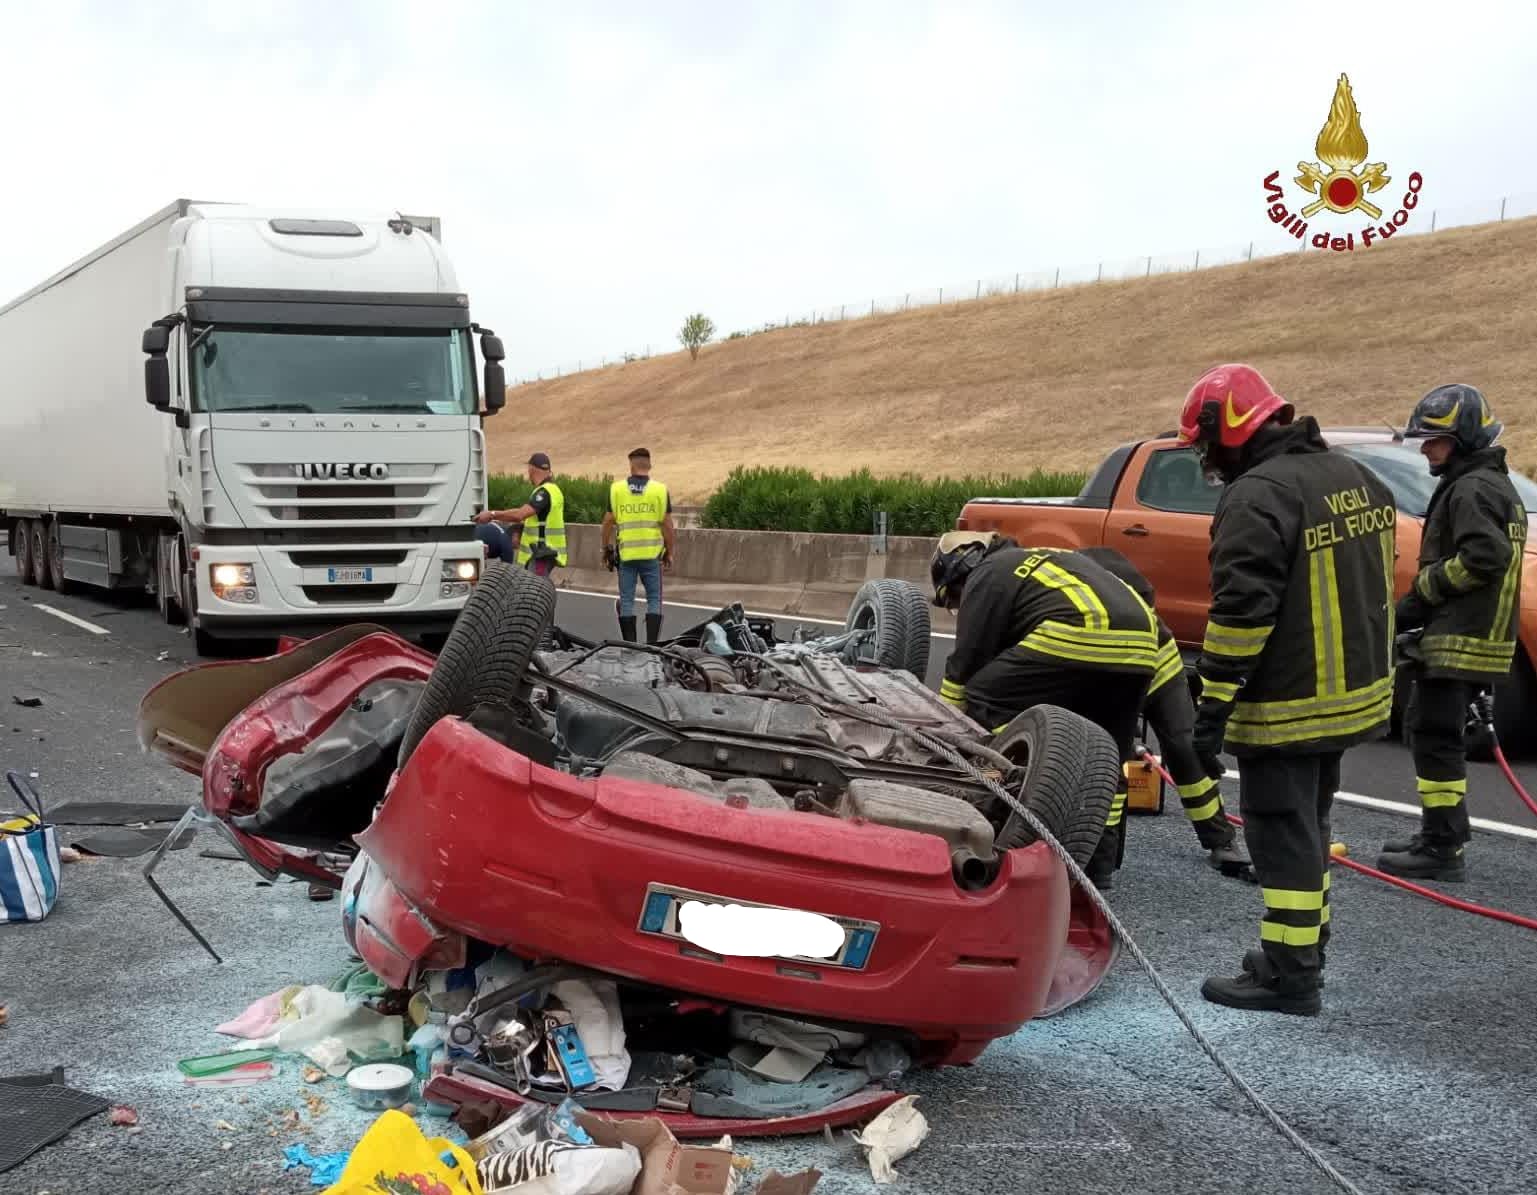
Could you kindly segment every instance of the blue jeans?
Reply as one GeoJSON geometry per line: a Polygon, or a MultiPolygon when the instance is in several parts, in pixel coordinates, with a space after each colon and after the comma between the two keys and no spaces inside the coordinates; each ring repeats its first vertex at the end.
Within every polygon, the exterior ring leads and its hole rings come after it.
{"type": "MultiPolygon", "coordinates": [[[[513,565],[517,564],[517,551],[513,537],[499,524],[492,522],[475,526],[475,538],[486,546],[488,556],[513,565]]],[[[528,566],[537,576],[548,576],[552,571],[555,563],[554,559],[531,560],[528,566]]]]}
{"type": "Polygon", "coordinates": [[[653,559],[644,561],[621,562],[618,569],[619,583],[619,618],[634,617],[634,611],[637,580],[645,587],[647,614],[662,614],[662,573],[660,561],[653,559]]]}

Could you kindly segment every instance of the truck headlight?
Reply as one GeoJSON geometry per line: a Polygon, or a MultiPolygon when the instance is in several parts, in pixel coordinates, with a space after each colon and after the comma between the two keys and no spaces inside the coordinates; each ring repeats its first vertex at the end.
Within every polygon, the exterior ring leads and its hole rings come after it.
{"type": "Polygon", "coordinates": [[[258,599],[253,566],[249,564],[233,563],[210,564],[210,582],[215,596],[226,601],[246,603],[255,603],[258,599]]]}
{"type": "Polygon", "coordinates": [[[480,562],[472,559],[462,559],[460,560],[445,560],[442,564],[441,580],[448,582],[464,582],[473,583],[478,579],[480,568],[480,562]]]}

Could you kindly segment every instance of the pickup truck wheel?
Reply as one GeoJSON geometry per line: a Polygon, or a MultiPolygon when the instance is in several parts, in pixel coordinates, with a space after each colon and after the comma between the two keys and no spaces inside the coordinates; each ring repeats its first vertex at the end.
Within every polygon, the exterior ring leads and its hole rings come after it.
{"type": "Polygon", "coordinates": [[[33,586],[37,585],[36,566],[32,543],[32,520],[19,520],[13,525],[12,540],[15,546],[15,555],[17,571],[23,586],[33,586]]]}
{"type": "MultiPolygon", "coordinates": [[[[1021,800],[1081,866],[1085,865],[1097,847],[1122,773],[1121,755],[1112,737],[1093,722],[1060,707],[1039,704],[1023,712],[998,734],[990,746],[1025,769],[1021,800]]],[[[1020,814],[1010,811],[995,841],[998,849],[1007,850],[1029,845],[1039,838],[1020,814]]]]}
{"type": "Polygon", "coordinates": [[[527,686],[525,676],[531,660],[553,618],[557,594],[551,582],[525,570],[496,561],[488,566],[459,614],[407,725],[399,750],[398,763],[403,767],[429,729],[445,716],[465,717],[479,704],[505,705],[517,699],[527,686]]]}
{"type": "Polygon", "coordinates": [[[874,662],[882,667],[912,671],[921,681],[926,673],[929,634],[926,624],[916,629],[922,641],[921,647],[914,643],[914,629],[911,624],[911,594],[922,593],[910,583],[894,579],[877,579],[866,582],[855,595],[845,620],[845,631],[874,630],[874,662]],[[915,671],[910,665],[920,661],[924,667],[915,671]]]}
{"type": "Polygon", "coordinates": [[[1537,678],[1534,674],[1533,665],[1524,650],[1518,649],[1510,677],[1496,688],[1494,712],[1495,728],[1502,751],[1509,757],[1526,757],[1532,754],[1533,724],[1537,717],[1537,678]]]}
{"type": "Polygon", "coordinates": [[[53,590],[56,586],[48,543],[49,539],[48,527],[43,520],[33,520],[31,524],[31,533],[30,538],[36,582],[42,589],[53,590]]]}

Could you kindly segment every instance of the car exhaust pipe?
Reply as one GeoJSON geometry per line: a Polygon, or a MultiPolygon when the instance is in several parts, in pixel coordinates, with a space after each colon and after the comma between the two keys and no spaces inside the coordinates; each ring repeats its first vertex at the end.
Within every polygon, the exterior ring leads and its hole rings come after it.
{"type": "Polygon", "coordinates": [[[984,859],[965,847],[956,847],[951,854],[953,876],[959,888],[969,891],[981,890],[990,884],[996,872],[996,859],[992,860],[984,859]]]}

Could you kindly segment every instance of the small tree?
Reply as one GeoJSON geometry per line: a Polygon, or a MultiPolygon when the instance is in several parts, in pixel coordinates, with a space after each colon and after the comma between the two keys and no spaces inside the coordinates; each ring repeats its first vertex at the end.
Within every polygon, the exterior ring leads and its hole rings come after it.
{"type": "Polygon", "coordinates": [[[692,360],[697,360],[700,349],[715,336],[715,326],[709,318],[700,312],[687,317],[679,335],[679,340],[690,352],[692,360]]]}

